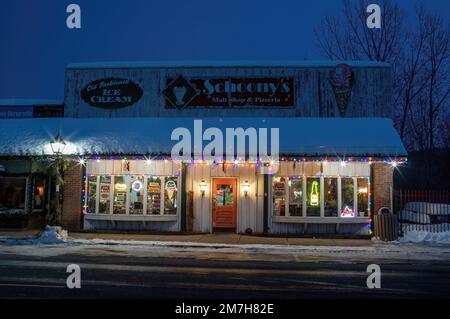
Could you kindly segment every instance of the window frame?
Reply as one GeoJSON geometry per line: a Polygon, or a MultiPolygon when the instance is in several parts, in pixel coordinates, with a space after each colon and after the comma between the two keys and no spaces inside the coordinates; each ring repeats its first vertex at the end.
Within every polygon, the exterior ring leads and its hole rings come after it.
{"type": "Polygon", "coordinates": [[[304,174],[300,175],[285,176],[271,176],[270,183],[270,214],[271,218],[286,217],[294,219],[300,218],[315,219],[337,219],[342,220],[360,218],[369,218],[370,213],[365,216],[359,216],[358,199],[358,179],[366,179],[368,187],[367,199],[368,213],[370,211],[371,203],[370,180],[370,176],[347,176],[323,174],[319,175],[310,175],[304,174]],[[315,178],[319,179],[320,191],[319,197],[320,203],[320,216],[307,216],[307,178],[315,178]],[[289,182],[293,178],[302,178],[302,190],[303,194],[302,203],[302,216],[291,216],[289,210],[290,190],[289,182]],[[324,195],[325,178],[333,178],[337,179],[337,216],[325,216],[325,193],[324,195]],[[350,218],[345,217],[341,217],[343,199],[342,188],[342,178],[351,178],[353,181],[353,197],[355,216],[350,218]],[[285,179],[285,193],[284,198],[285,202],[284,211],[284,216],[281,210],[279,216],[274,214],[273,199],[273,179],[281,177],[285,179]]]}
{"type": "Polygon", "coordinates": [[[89,177],[96,177],[96,197],[95,212],[87,212],[88,215],[100,215],[123,216],[178,216],[180,212],[180,205],[177,204],[176,213],[174,214],[165,214],[165,192],[166,180],[168,177],[173,178],[177,178],[177,203],[180,203],[181,197],[181,193],[179,189],[181,176],[171,175],[135,174],[126,174],[121,175],[113,174],[92,174],[86,177],[85,200],[84,207],[88,207],[89,199],[89,177]],[[144,191],[143,196],[143,214],[130,214],[130,196],[129,192],[131,188],[131,176],[142,176],[144,179],[143,187],[144,191]],[[153,176],[161,179],[160,195],[161,199],[160,204],[160,210],[159,214],[148,214],[147,209],[148,191],[147,193],[148,179],[153,176]],[[125,193],[125,214],[114,214],[114,184],[116,176],[123,176],[125,184],[127,185],[127,189],[125,193]],[[99,213],[100,186],[99,188],[100,180],[100,176],[110,176],[110,187],[109,198],[110,202],[109,209],[109,213],[99,213]]]}

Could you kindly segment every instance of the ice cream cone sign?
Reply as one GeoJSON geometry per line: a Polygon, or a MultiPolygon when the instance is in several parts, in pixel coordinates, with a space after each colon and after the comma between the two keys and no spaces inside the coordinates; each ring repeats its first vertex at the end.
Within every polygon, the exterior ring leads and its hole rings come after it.
{"type": "Polygon", "coordinates": [[[346,64],[339,64],[334,69],[332,77],[330,81],[332,86],[339,112],[343,118],[346,114],[347,108],[351,95],[352,89],[355,83],[355,78],[354,73],[350,66],[346,64]]]}

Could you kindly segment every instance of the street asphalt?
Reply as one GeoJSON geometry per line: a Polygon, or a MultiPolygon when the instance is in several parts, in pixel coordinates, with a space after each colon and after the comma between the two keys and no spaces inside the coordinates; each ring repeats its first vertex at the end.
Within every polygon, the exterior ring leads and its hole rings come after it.
{"type": "Polygon", "coordinates": [[[15,253],[13,248],[0,250],[0,298],[141,298],[182,298],[284,299],[349,298],[450,298],[450,260],[404,260],[340,258],[309,255],[286,256],[260,253],[229,253],[197,251],[189,252],[180,251],[173,253],[145,248],[145,254],[126,249],[111,249],[107,246],[87,248],[61,253],[64,248],[38,246],[32,254],[15,253]],[[381,288],[368,289],[366,283],[368,274],[366,270],[369,263],[377,263],[381,269],[381,288]],[[69,275],[66,271],[68,264],[78,264],[81,270],[81,288],[67,289],[66,280],[69,275]]]}

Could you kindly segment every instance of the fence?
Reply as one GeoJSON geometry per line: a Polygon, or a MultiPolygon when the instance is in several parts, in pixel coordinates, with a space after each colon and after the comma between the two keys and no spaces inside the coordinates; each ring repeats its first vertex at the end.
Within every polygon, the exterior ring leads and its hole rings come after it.
{"type": "Polygon", "coordinates": [[[399,225],[399,236],[411,230],[434,232],[439,232],[450,231],[450,190],[444,190],[437,191],[433,190],[403,190],[401,189],[394,192],[393,199],[394,210],[398,217],[399,225]]]}

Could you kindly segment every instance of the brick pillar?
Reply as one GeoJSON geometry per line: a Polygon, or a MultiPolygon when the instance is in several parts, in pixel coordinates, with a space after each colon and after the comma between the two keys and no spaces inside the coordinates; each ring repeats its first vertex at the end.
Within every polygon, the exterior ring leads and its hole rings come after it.
{"type": "Polygon", "coordinates": [[[376,214],[381,207],[386,207],[390,208],[391,202],[391,188],[393,188],[393,172],[389,164],[383,163],[372,163],[373,185],[373,204],[374,210],[372,211],[376,214]]]}
{"type": "Polygon", "coordinates": [[[81,201],[82,195],[82,166],[78,162],[70,161],[64,173],[63,200],[63,204],[62,223],[64,227],[70,230],[77,230],[81,229],[81,223],[82,205],[81,201]]]}

